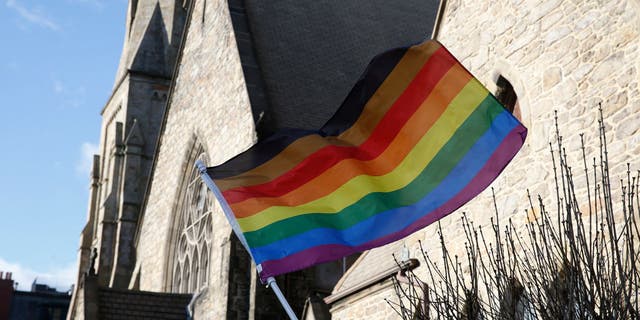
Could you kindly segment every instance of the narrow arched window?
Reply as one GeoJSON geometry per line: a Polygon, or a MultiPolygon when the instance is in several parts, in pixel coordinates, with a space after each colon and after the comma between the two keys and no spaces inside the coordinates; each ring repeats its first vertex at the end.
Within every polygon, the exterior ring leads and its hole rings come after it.
{"type": "Polygon", "coordinates": [[[496,82],[497,88],[495,94],[496,98],[502,103],[509,112],[514,113],[514,110],[518,101],[518,98],[512,85],[508,80],[501,75],[500,74],[496,82]]]}
{"type": "Polygon", "coordinates": [[[183,181],[179,203],[177,208],[173,240],[174,250],[173,254],[171,291],[182,293],[193,293],[198,291],[208,283],[209,255],[211,251],[212,233],[212,223],[211,219],[214,198],[200,178],[199,172],[193,164],[197,158],[207,163],[206,155],[202,152],[202,148],[198,148],[194,153],[199,155],[195,157],[190,157],[191,162],[188,164],[183,181]]]}
{"type": "Polygon", "coordinates": [[[512,84],[503,76],[499,74],[496,84],[497,88],[495,93],[495,97],[505,106],[505,108],[517,118],[522,121],[521,113],[520,108],[518,97],[516,93],[512,84]]]}

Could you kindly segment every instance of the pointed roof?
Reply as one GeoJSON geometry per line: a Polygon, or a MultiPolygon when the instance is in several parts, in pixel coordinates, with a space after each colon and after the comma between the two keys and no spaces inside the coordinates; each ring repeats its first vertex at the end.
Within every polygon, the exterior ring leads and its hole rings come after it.
{"type": "Polygon", "coordinates": [[[131,65],[129,69],[132,71],[165,77],[171,76],[168,71],[169,67],[167,64],[165,53],[167,44],[166,30],[159,4],[156,4],[153,13],[144,33],[137,50],[132,57],[131,65]]]}
{"type": "Polygon", "coordinates": [[[385,281],[402,270],[412,269],[419,266],[419,260],[403,255],[404,238],[395,242],[364,252],[338,282],[334,288],[331,295],[323,299],[326,304],[332,304],[338,301],[349,297],[376,284],[385,281]]]}
{"type": "Polygon", "coordinates": [[[128,70],[158,77],[170,78],[177,54],[182,28],[184,22],[186,9],[182,6],[182,1],[168,0],[138,1],[132,0],[129,5],[123,49],[115,81],[116,86],[128,70]]]}

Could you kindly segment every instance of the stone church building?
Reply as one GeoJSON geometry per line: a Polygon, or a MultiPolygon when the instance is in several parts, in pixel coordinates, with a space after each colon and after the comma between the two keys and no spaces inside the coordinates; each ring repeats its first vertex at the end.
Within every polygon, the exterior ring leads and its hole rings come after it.
{"type": "MultiPolygon", "coordinates": [[[[87,223],[81,234],[78,283],[69,315],[71,319],[108,319],[129,314],[162,320],[161,314],[185,318],[187,306],[196,319],[277,319],[285,316],[273,293],[261,285],[248,255],[233,234],[212,195],[201,182],[194,167],[195,160],[200,159],[211,165],[225,161],[276,130],[286,127],[318,128],[332,115],[373,56],[383,50],[421,41],[431,33],[439,3],[431,1],[406,1],[392,5],[385,0],[329,1],[286,0],[282,1],[238,0],[130,0],[123,49],[112,95],[102,110],[100,153],[94,157],[87,223]],[[154,310],[144,312],[150,304],[154,310]]],[[[296,312],[327,317],[328,308],[322,304],[354,257],[279,277],[278,281],[296,312]]]]}
{"type": "MultiPolygon", "coordinates": [[[[81,234],[78,263],[78,278],[69,313],[69,319],[187,319],[187,313],[195,319],[282,319],[286,317],[272,292],[261,285],[249,257],[233,234],[213,196],[201,182],[193,165],[198,158],[210,166],[223,162],[280,128],[318,128],[332,115],[375,53],[432,37],[443,43],[483,84],[506,100],[530,132],[522,151],[494,183],[503,216],[525,225],[527,217],[523,213],[527,187],[534,194],[549,195],[550,172],[545,156],[552,133],[554,110],[567,134],[578,134],[595,125],[597,104],[602,101],[606,123],[611,129],[611,163],[625,164],[640,155],[637,132],[640,127],[640,96],[638,92],[640,2],[636,0],[503,0],[495,1],[431,0],[386,1],[382,0],[317,1],[305,0],[129,0],[123,50],[112,94],[102,110],[100,153],[94,157],[87,220],[81,234]]],[[[437,238],[433,226],[402,240],[368,252],[279,277],[278,282],[298,315],[306,319],[395,319],[395,315],[383,299],[393,297],[390,279],[398,270],[390,254],[416,256],[418,239],[432,244],[437,238]]],[[[488,223],[486,212],[492,197],[486,191],[463,208],[477,223],[488,223]]],[[[450,238],[454,244],[464,236],[460,231],[456,212],[441,221],[444,231],[459,236],[450,238]]],[[[578,156],[579,149],[571,145],[568,156],[578,156]]]]}

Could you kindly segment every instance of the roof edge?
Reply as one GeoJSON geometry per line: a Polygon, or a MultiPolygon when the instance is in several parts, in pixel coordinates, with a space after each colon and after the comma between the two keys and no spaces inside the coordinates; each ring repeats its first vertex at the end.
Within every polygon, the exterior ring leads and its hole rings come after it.
{"type": "Polygon", "coordinates": [[[413,258],[400,262],[395,266],[379,273],[368,280],[351,288],[345,290],[341,292],[335,293],[323,299],[326,304],[331,304],[340,300],[346,298],[375,284],[386,279],[400,271],[406,270],[410,270],[414,269],[420,265],[419,261],[413,258]]]}
{"type": "Polygon", "coordinates": [[[440,2],[436,16],[432,32],[431,39],[436,40],[439,34],[441,24],[445,9],[447,4],[447,0],[440,0],[440,2]]]}

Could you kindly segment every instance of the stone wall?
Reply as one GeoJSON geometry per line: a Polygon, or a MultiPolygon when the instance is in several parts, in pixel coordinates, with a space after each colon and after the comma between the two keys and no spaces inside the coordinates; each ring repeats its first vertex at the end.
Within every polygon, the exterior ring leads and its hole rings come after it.
{"type": "Polygon", "coordinates": [[[398,315],[388,304],[385,299],[395,302],[397,298],[393,290],[391,280],[387,280],[356,293],[348,298],[335,303],[331,310],[332,319],[399,319],[398,315]]]}
{"type": "MultiPolygon", "coordinates": [[[[613,194],[614,199],[620,199],[619,179],[626,176],[626,163],[631,162],[633,172],[640,167],[640,134],[640,97],[638,86],[640,55],[639,6],[635,0],[582,1],[576,0],[518,0],[474,1],[448,0],[444,11],[438,38],[480,81],[492,91],[496,89],[496,80],[501,75],[512,83],[518,98],[522,121],[529,130],[527,140],[519,154],[492,185],[495,190],[502,225],[511,219],[519,232],[532,217],[524,213],[528,206],[527,189],[535,196],[540,195],[555,207],[554,178],[549,151],[549,142],[555,141],[554,110],[558,115],[558,123],[563,136],[569,161],[582,172],[580,133],[584,133],[588,160],[598,155],[598,103],[602,103],[607,135],[613,194]]],[[[490,187],[455,213],[441,220],[443,230],[452,254],[464,255],[465,236],[461,228],[461,212],[465,211],[476,224],[489,228],[489,218],[494,215],[490,187]]],[[[363,299],[354,296],[341,301],[339,307],[334,306],[333,319],[361,319],[369,306],[376,305],[379,311],[371,315],[365,315],[367,319],[395,319],[382,300],[382,292],[363,299]]],[[[405,239],[414,257],[420,257],[417,240],[427,244],[427,251],[435,255],[440,250],[435,224],[405,239]]],[[[581,208],[588,210],[584,180],[578,173],[575,180],[581,208]]],[[[424,268],[417,268],[417,274],[424,272],[424,268]]]]}
{"type": "Polygon", "coordinates": [[[101,276],[101,283],[108,284],[113,263],[113,247],[115,239],[117,211],[117,200],[119,172],[116,164],[118,156],[117,147],[121,147],[123,131],[122,124],[127,122],[126,111],[128,100],[130,77],[124,77],[112,94],[108,102],[102,110],[101,138],[99,149],[100,154],[99,173],[99,184],[97,195],[96,208],[89,208],[90,215],[94,215],[92,236],[93,236],[92,246],[98,249],[99,257],[96,262],[96,268],[101,276]]]}
{"type": "MultiPolygon", "coordinates": [[[[246,149],[255,141],[254,125],[230,18],[227,2],[223,0],[195,1],[193,12],[172,94],[169,102],[165,128],[162,137],[152,178],[153,182],[149,191],[137,248],[137,257],[140,273],[140,290],[164,291],[169,290],[167,269],[170,257],[168,245],[183,174],[194,164],[187,161],[195,143],[202,144],[212,166],[219,163],[246,149]]],[[[213,216],[213,236],[208,290],[202,296],[196,307],[196,315],[206,309],[207,318],[223,319],[226,315],[226,305],[219,301],[227,301],[228,284],[229,238],[231,230],[221,211],[217,206],[213,216]]]]}
{"type": "MultiPolygon", "coordinates": [[[[490,89],[495,89],[495,82],[500,74],[511,82],[517,94],[523,123],[529,128],[527,140],[521,151],[492,186],[496,191],[498,208],[504,223],[511,219],[521,228],[530,218],[523,212],[527,207],[526,189],[554,204],[553,179],[549,143],[555,141],[554,112],[558,113],[558,124],[564,139],[569,162],[582,169],[579,133],[584,133],[589,158],[596,156],[598,151],[598,103],[602,103],[605,120],[612,176],[612,181],[618,181],[626,171],[626,162],[635,162],[635,169],[640,165],[636,160],[640,150],[636,133],[640,127],[640,97],[638,89],[638,65],[640,58],[639,10],[634,1],[615,0],[607,1],[560,1],[507,0],[478,2],[454,0],[447,3],[438,39],[483,83],[490,89]]],[[[492,212],[491,193],[489,189],[458,211],[467,211],[475,222],[486,225],[492,212]]],[[[450,244],[463,243],[459,227],[460,214],[454,214],[442,220],[450,244]]],[[[584,180],[576,173],[576,184],[581,200],[580,206],[587,209],[584,180]]],[[[422,237],[426,240],[433,238],[435,228],[427,228],[422,237]]]]}
{"type": "Polygon", "coordinates": [[[97,180],[92,183],[92,197],[88,215],[89,222],[83,232],[79,262],[79,270],[86,270],[90,247],[97,248],[99,257],[96,263],[101,284],[123,288],[127,286],[133,266],[132,244],[143,193],[148,180],[149,172],[165,104],[177,47],[176,35],[180,35],[184,25],[184,9],[174,1],[159,0],[146,2],[130,1],[127,19],[127,30],[121,59],[112,94],[101,112],[102,118],[99,160],[94,166],[93,174],[97,180]]]}

